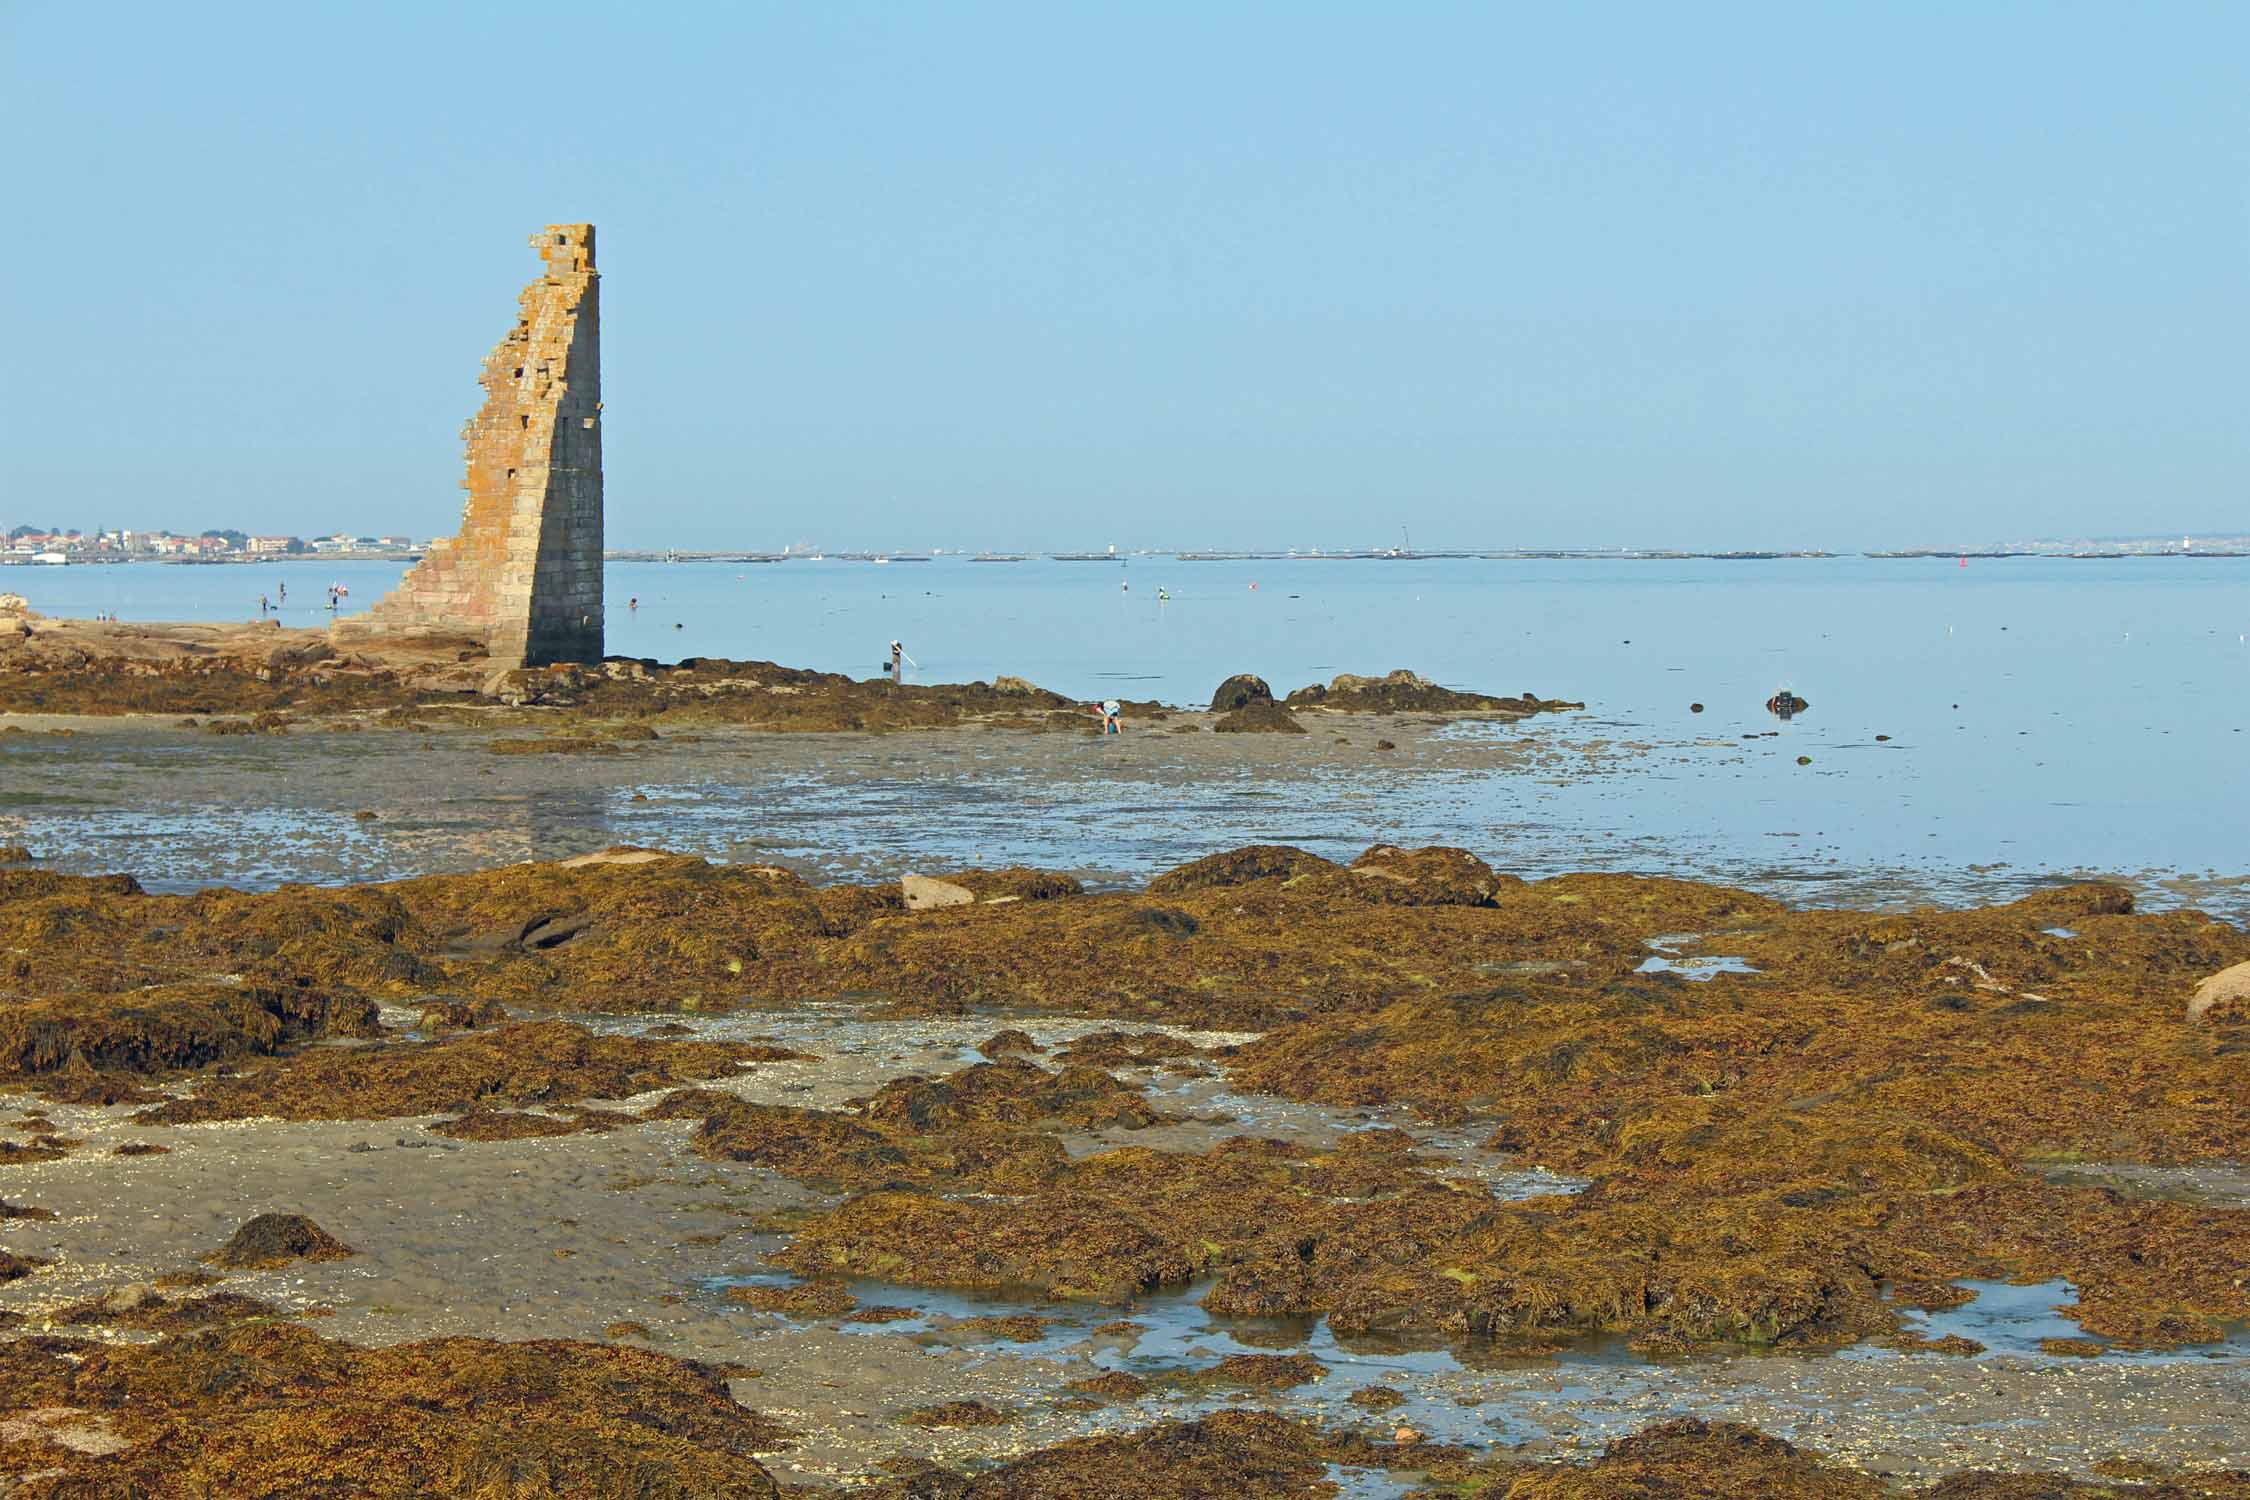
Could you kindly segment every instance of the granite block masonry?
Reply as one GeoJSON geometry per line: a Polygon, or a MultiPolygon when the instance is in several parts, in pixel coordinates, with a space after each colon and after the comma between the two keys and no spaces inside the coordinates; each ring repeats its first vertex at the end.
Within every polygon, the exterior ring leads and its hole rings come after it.
{"type": "Polygon", "coordinates": [[[368,614],[337,622],[335,634],[357,640],[379,637],[455,637],[480,641],[496,664],[508,666],[600,661],[603,655],[603,496],[598,299],[594,227],[589,224],[556,224],[532,238],[544,270],[519,296],[520,318],[483,363],[484,405],[465,427],[467,501],[459,534],[440,540],[368,614]]]}

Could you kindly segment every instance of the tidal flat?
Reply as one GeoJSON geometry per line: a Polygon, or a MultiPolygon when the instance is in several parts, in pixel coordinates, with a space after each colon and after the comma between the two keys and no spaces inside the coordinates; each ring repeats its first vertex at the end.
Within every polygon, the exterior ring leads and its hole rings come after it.
{"type": "Polygon", "coordinates": [[[16,1094],[0,1156],[5,1456],[18,1494],[284,1494],[316,1470],[355,1494],[708,1495],[830,1490],[901,1496],[1752,1493],[2240,1493],[2250,1372],[2250,1215],[2239,1186],[2250,1091],[2250,1017],[2235,1000],[2188,1014],[2197,983],[2250,957],[2237,926],[2095,882],[1966,909],[1805,907],[1729,886],[1607,873],[1525,880],[1460,849],[1379,845],[1345,858],[1269,842],[1098,889],[1067,871],[932,865],[928,882],[816,882],[785,868],[630,848],[378,883],[152,892],[130,877],[0,870],[0,1079],[16,1094]]]}

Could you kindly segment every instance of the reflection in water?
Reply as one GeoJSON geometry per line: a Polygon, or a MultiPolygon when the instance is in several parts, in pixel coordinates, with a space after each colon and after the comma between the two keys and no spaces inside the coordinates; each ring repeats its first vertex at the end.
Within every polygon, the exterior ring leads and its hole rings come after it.
{"type": "MultiPolygon", "coordinates": [[[[52,868],[84,873],[129,869],[153,888],[379,880],[576,854],[622,842],[725,860],[789,865],[817,880],[891,879],[904,869],[1022,865],[1073,872],[1095,885],[1131,882],[1218,849],[1259,842],[1293,843],[1344,860],[1375,842],[1464,845],[1523,878],[1594,869],[1716,880],[1800,902],[1867,906],[2002,901],[2059,875],[2136,873],[2081,869],[2091,843],[2052,818],[2022,828],[2018,858],[1992,859],[1989,808],[1969,807],[1923,828],[1902,811],[1901,798],[1946,800],[1886,745],[1826,749],[1823,780],[1797,765],[1790,744],[1626,737],[1615,720],[1573,715],[1524,725],[1379,721],[1334,733],[1244,743],[1149,732],[1107,738],[967,732],[866,737],[693,732],[614,756],[492,756],[474,736],[378,732],[228,739],[142,730],[0,737],[0,841],[30,844],[52,868]],[[1397,751],[1373,751],[1376,734],[1396,738],[1397,751]]],[[[2195,904],[2224,917],[2250,917],[2250,880],[2142,871],[2141,900],[2151,905],[2195,904]]]]}
{"type": "MultiPolygon", "coordinates": [[[[2239,1332],[2218,1343],[2160,1350],[2123,1350],[2082,1328],[2071,1316],[2077,1305],[2077,1289],[2065,1280],[2055,1279],[2022,1284],[1968,1278],[1954,1284],[1976,1294],[1959,1308],[1927,1311],[1912,1308],[1901,1313],[1903,1330],[1932,1340],[1959,1335],[1985,1346],[1981,1357],[2004,1357],[2043,1363],[2080,1356],[2051,1354],[2040,1346],[2045,1339],[2087,1341],[2103,1346],[2100,1357],[2106,1363],[2164,1364],[2211,1359],[2239,1360],[2250,1354],[2250,1333],[2239,1332]]],[[[1857,1357],[1898,1357],[1888,1350],[1870,1344],[1847,1351],[1857,1357]]]]}
{"type": "Polygon", "coordinates": [[[1680,958],[1652,955],[1637,966],[1636,972],[1647,974],[1670,973],[1691,981],[1708,981],[1720,974],[1753,974],[1760,972],[1738,956],[1692,956],[1680,958]]]}

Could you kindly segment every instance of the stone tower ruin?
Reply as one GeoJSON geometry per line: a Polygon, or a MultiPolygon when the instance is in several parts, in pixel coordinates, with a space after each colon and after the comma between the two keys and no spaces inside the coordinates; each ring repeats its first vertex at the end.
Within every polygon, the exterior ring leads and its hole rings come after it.
{"type": "Polygon", "coordinates": [[[599,661],[603,655],[603,509],[598,288],[592,224],[549,225],[531,241],[544,263],[543,274],[521,293],[518,321],[487,358],[480,379],[487,399],[465,428],[468,497],[459,534],[441,540],[369,614],[338,622],[339,635],[453,637],[481,640],[493,661],[510,666],[599,661]]]}

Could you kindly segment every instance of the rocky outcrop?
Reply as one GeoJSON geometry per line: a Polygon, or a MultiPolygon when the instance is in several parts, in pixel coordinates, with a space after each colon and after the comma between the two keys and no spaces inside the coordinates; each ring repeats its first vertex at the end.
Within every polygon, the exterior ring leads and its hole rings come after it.
{"type": "Polygon", "coordinates": [[[1485,862],[1461,848],[1433,847],[1411,850],[1380,844],[1367,850],[1348,867],[1348,878],[1358,882],[1357,893],[1365,899],[1400,905],[1453,905],[1480,907],[1490,906],[1502,880],[1485,862]]]}
{"type": "Polygon", "coordinates": [[[1326,685],[1314,684],[1291,693],[1285,701],[1292,708],[1318,708],[1330,711],[1378,714],[1404,712],[1463,713],[1510,717],[1583,708],[1583,703],[1542,699],[1528,691],[1516,699],[1447,689],[1410,670],[1398,669],[1380,677],[1341,673],[1326,685]]]}
{"type": "Polygon", "coordinates": [[[1263,679],[1251,674],[1236,674],[1222,682],[1213,695],[1209,711],[1220,714],[1231,713],[1253,704],[1273,702],[1272,690],[1263,679]]]}

